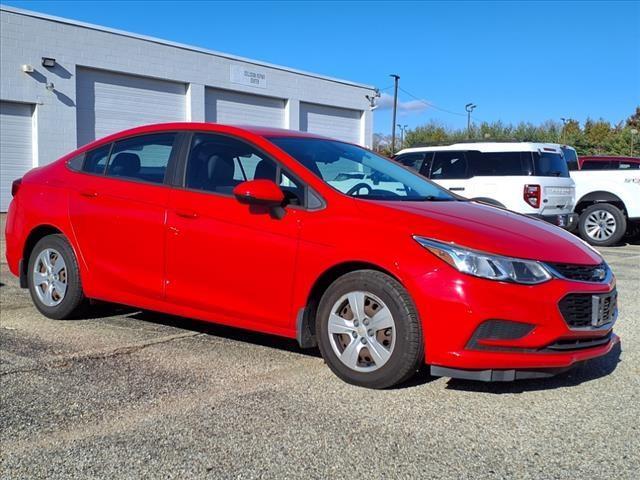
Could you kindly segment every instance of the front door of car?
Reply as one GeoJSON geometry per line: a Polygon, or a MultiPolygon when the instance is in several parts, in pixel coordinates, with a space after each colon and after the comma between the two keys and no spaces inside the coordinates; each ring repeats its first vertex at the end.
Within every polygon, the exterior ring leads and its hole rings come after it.
{"type": "Polygon", "coordinates": [[[170,190],[163,182],[177,133],[158,133],[128,138],[86,154],[83,165],[84,175],[79,174],[76,191],[71,192],[69,206],[74,231],[80,251],[89,270],[86,287],[87,294],[103,299],[135,304],[138,297],[161,299],[163,294],[165,214],[170,190]]]}
{"type": "Polygon", "coordinates": [[[299,233],[299,223],[307,211],[294,205],[285,208],[283,216],[275,215],[267,209],[240,203],[232,194],[233,188],[245,180],[266,179],[277,181],[293,204],[303,202],[303,189],[272,160],[245,142],[232,137],[208,133],[194,133],[187,157],[184,178],[185,187],[172,190],[168,212],[167,235],[166,293],[168,301],[209,313],[222,323],[226,321],[242,327],[262,329],[278,332],[290,327],[291,301],[299,233]]]}
{"type": "Polygon", "coordinates": [[[437,151],[435,153],[430,172],[430,178],[440,185],[455,193],[469,198],[473,193],[469,191],[469,176],[467,160],[464,152],[444,151],[437,151]]]}

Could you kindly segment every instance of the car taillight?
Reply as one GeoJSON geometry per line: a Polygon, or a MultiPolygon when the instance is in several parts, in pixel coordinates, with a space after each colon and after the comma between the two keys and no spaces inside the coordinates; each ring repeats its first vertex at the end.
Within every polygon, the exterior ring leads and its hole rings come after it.
{"type": "Polygon", "coordinates": [[[20,178],[21,179],[17,179],[12,182],[11,193],[12,197],[15,197],[17,194],[21,185],[22,179],[20,178]]]}
{"type": "Polygon", "coordinates": [[[539,208],[541,201],[541,185],[525,185],[524,188],[523,197],[526,203],[535,208],[539,208]]]}

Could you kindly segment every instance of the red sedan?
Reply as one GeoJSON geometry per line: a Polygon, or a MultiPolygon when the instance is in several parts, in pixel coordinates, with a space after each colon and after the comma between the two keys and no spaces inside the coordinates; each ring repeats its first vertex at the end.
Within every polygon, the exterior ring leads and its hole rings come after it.
{"type": "Polygon", "coordinates": [[[617,315],[615,278],[600,255],[576,237],[553,225],[493,207],[465,200],[389,160],[359,146],[292,131],[234,127],[201,123],[177,123],[140,127],[96,141],[15,181],[6,227],[8,265],[43,314],[54,319],[76,318],[88,299],[99,299],[297,339],[302,347],[318,346],[329,367],[342,379],[363,386],[382,389],[406,380],[425,362],[434,375],[490,380],[507,380],[551,375],[580,361],[607,354],[619,340],[612,330],[617,315]]]}

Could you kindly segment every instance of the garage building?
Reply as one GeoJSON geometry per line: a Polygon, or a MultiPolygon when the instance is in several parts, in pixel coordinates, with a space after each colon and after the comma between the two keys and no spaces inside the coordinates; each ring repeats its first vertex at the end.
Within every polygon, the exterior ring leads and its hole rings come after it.
{"type": "Polygon", "coordinates": [[[232,124],[268,126],[312,132],[367,146],[372,144],[372,112],[367,97],[374,93],[373,87],[185,45],[5,6],[0,8],[0,211],[6,211],[10,200],[11,182],[33,167],[46,164],[82,145],[111,133],[142,124],[172,121],[206,121],[232,124]]]}

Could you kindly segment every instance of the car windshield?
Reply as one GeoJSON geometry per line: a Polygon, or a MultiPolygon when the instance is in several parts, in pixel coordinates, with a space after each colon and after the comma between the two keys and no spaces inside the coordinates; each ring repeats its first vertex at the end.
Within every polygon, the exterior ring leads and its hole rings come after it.
{"type": "Polygon", "coordinates": [[[569,177],[569,172],[567,164],[562,155],[558,153],[541,152],[533,153],[534,163],[534,176],[546,176],[569,177]]]}
{"type": "Polygon", "coordinates": [[[329,185],[344,194],[360,198],[375,200],[418,201],[451,201],[459,199],[446,190],[392,161],[363,148],[354,145],[327,139],[296,137],[272,137],[268,139],[294,158],[329,185]]]}

